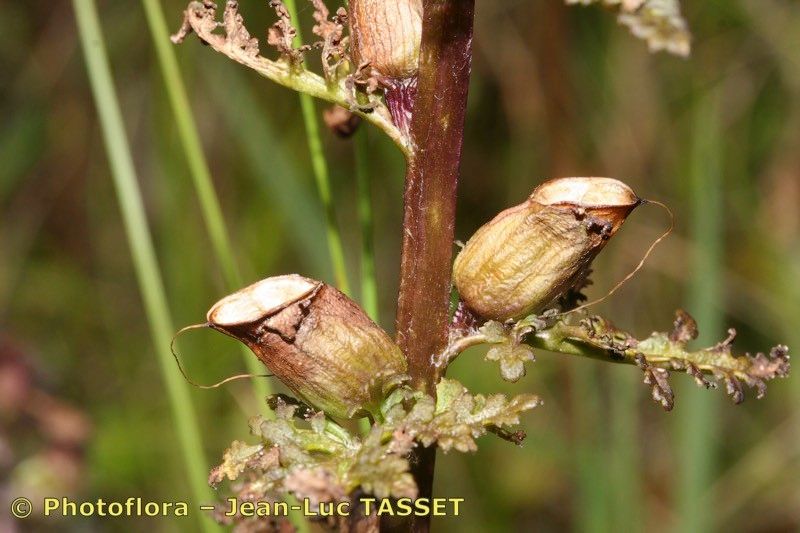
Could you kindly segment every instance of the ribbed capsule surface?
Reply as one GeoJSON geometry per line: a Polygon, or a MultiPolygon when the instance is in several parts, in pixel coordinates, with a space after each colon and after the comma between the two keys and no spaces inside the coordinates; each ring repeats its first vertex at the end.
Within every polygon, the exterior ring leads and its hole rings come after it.
{"type": "Polygon", "coordinates": [[[207,319],[210,326],[245,343],[277,378],[311,405],[334,416],[349,418],[375,412],[384,395],[407,379],[405,359],[399,348],[382,328],[372,322],[358,305],[338,290],[322,282],[295,275],[284,275],[265,279],[220,300],[208,312],[207,319]]]}
{"type": "Polygon", "coordinates": [[[366,62],[383,78],[402,79],[413,76],[417,72],[422,23],[422,0],[350,0],[349,7],[353,58],[357,67],[366,62]]]}
{"type": "Polygon", "coordinates": [[[485,318],[502,321],[521,318],[543,310],[571,288],[586,272],[592,261],[608,241],[619,229],[629,214],[641,201],[627,185],[613,178],[590,177],[571,177],[550,180],[537,187],[526,201],[502,212],[476,232],[456,258],[454,265],[453,278],[461,298],[473,312],[485,318]]]}

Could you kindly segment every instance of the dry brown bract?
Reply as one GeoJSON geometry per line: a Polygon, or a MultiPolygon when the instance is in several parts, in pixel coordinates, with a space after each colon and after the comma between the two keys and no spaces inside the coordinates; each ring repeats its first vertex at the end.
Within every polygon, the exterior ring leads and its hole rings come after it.
{"type": "Polygon", "coordinates": [[[329,11],[322,0],[311,0],[314,7],[313,17],[316,22],[312,29],[313,33],[323,39],[313,45],[321,49],[322,63],[324,76],[328,82],[338,80],[338,70],[348,58],[347,50],[348,38],[344,36],[344,30],[348,19],[346,10],[341,6],[329,21],[329,11]]]}
{"type": "Polygon", "coordinates": [[[291,65],[297,66],[303,63],[304,53],[312,48],[308,45],[302,45],[298,47],[294,47],[293,42],[297,34],[296,28],[292,25],[290,14],[281,0],[271,0],[269,3],[270,7],[274,8],[279,20],[270,27],[267,34],[267,40],[268,44],[275,47],[279,52],[282,58],[288,60],[291,65]]]}

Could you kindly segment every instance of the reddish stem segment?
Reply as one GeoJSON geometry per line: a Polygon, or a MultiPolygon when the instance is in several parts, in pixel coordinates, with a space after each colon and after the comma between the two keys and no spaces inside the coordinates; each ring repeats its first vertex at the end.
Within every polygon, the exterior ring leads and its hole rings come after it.
{"type": "Polygon", "coordinates": [[[411,117],[417,92],[417,76],[411,78],[386,80],[385,85],[384,94],[387,106],[392,117],[393,122],[401,131],[405,135],[409,135],[411,117]]]}
{"type": "Polygon", "coordinates": [[[400,288],[397,319],[398,342],[409,360],[409,371],[417,387],[433,393],[433,375],[430,356],[446,346],[457,184],[463,139],[464,122],[470,74],[473,13],[473,0],[425,0],[419,76],[411,124],[411,133],[414,146],[406,174],[400,288]]]}
{"type": "MultiPolygon", "coordinates": [[[[436,372],[431,363],[432,355],[444,349],[447,339],[457,185],[462,148],[466,107],[471,67],[474,0],[424,0],[424,12],[419,75],[410,128],[413,148],[406,173],[402,251],[397,321],[397,340],[408,360],[409,372],[416,387],[434,394],[436,372]]],[[[412,467],[421,497],[431,497],[436,447],[418,448],[412,459],[412,467]]],[[[427,532],[430,524],[429,517],[416,517],[408,525],[412,531],[427,532]]]]}

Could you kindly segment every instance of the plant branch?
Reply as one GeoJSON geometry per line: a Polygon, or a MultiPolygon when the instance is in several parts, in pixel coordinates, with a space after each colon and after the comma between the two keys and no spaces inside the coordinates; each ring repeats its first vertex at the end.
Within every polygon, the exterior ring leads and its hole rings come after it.
{"type": "MultiPolygon", "coordinates": [[[[673,394],[667,380],[669,370],[681,370],[693,377],[697,384],[706,388],[716,388],[715,379],[723,381],[734,402],[739,404],[745,398],[742,383],[756,389],[758,399],[766,393],[766,381],[787,376],[789,371],[788,349],[784,346],[775,346],[768,355],[762,353],[737,356],[733,354],[731,348],[736,332],[730,328],[727,338],[711,347],[693,350],[687,349],[687,344],[697,338],[697,327],[693,318],[683,311],[677,311],[673,331],[666,333],[654,333],[641,341],[599,316],[588,317],[575,324],[561,317],[526,319],[515,324],[504,325],[491,321],[478,328],[463,332],[454,331],[446,348],[432,359],[433,364],[442,372],[458,355],[469,347],[484,343],[506,348],[498,351],[497,356],[486,358],[509,364],[520,364],[533,359],[517,349],[523,342],[532,347],[558,353],[638,366],[645,374],[645,383],[652,386],[653,396],[667,411],[673,407],[673,394]]],[[[516,379],[525,372],[515,373],[516,379]]]]}
{"type": "Polygon", "coordinates": [[[235,61],[254,70],[274,82],[302,93],[345,107],[383,130],[397,145],[408,158],[411,150],[410,142],[394,124],[387,108],[376,96],[368,106],[354,105],[351,93],[346,86],[345,79],[328,80],[308,70],[299,61],[292,61],[284,57],[274,61],[260,55],[258,40],[250,36],[241,19],[236,2],[227,2],[222,23],[216,21],[216,7],[212,4],[193,1],[185,8],[183,26],[172,38],[173,42],[180,43],[192,32],[196,33],[201,40],[215,50],[235,61]],[[222,34],[216,32],[219,27],[223,27],[226,33],[222,34]]]}

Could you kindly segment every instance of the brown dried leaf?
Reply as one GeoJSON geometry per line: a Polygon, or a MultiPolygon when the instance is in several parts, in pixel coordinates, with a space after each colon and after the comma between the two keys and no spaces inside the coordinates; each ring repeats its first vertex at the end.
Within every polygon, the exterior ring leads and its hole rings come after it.
{"type": "Polygon", "coordinates": [[[303,61],[305,52],[312,47],[305,45],[295,48],[292,42],[298,33],[291,21],[291,17],[286,7],[281,0],[270,0],[269,6],[274,8],[279,20],[270,27],[267,34],[267,40],[268,44],[275,47],[280,54],[280,56],[294,66],[299,66],[303,61]]]}
{"type": "Polygon", "coordinates": [[[674,342],[684,344],[697,338],[698,334],[698,329],[696,321],[686,311],[679,309],[675,312],[676,316],[673,325],[673,330],[669,335],[669,339],[674,342]]]}
{"type": "Polygon", "coordinates": [[[234,441],[229,448],[224,452],[222,464],[212,470],[209,480],[210,485],[215,485],[221,482],[225,478],[231,480],[235,480],[248,466],[254,458],[260,458],[264,453],[264,445],[248,445],[240,441],[234,441]]]}
{"type": "Polygon", "coordinates": [[[322,49],[322,62],[325,79],[331,82],[339,78],[337,74],[339,68],[348,58],[346,49],[347,45],[347,38],[343,36],[347,21],[347,13],[343,6],[339,8],[334,16],[329,20],[329,11],[322,0],[311,0],[314,7],[313,17],[316,22],[312,29],[313,33],[323,39],[313,45],[322,49]]]}
{"type": "Polygon", "coordinates": [[[674,394],[668,381],[669,373],[666,369],[654,367],[649,364],[643,354],[637,354],[635,358],[636,363],[643,372],[644,376],[644,383],[651,386],[651,393],[653,400],[661,404],[665,411],[671,411],[674,406],[674,394]]]}
{"type": "Polygon", "coordinates": [[[725,382],[728,393],[737,404],[744,399],[743,383],[755,389],[757,398],[763,398],[766,388],[766,381],[787,376],[790,369],[788,348],[782,345],[774,347],[768,356],[762,353],[736,356],[732,354],[732,344],[736,336],[735,329],[729,329],[725,339],[711,347],[693,351],[686,348],[687,341],[697,336],[695,320],[684,311],[679,311],[671,334],[656,332],[643,340],[637,340],[628,333],[618,329],[606,319],[595,316],[584,319],[576,326],[562,319],[548,324],[547,328],[538,331],[533,339],[528,340],[533,346],[555,351],[574,353],[577,347],[579,353],[614,361],[638,364],[645,374],[645,382],[653,387],[653,398],[667,409],[671,408],[674,398],[667,382],[668,370],[682,370],[692,377],[698,385],[707,388],[717,388],[715,384],[709,377],[725,382]]]}

